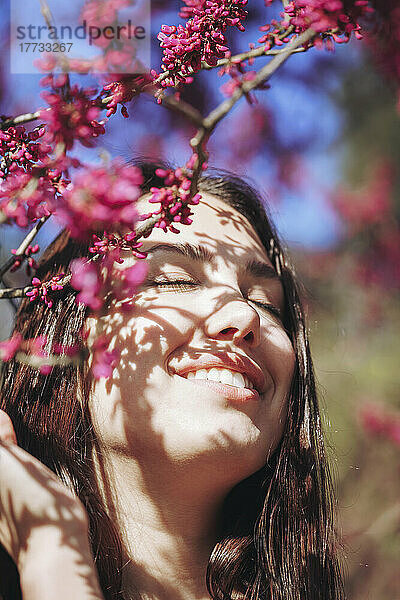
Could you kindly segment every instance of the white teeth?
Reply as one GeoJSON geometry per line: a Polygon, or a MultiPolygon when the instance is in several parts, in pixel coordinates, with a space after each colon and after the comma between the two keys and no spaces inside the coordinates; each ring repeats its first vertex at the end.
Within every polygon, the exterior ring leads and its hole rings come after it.
{"type": "Polygon", "coordinates": [[[218,382],[220,381],[220,370],[216,368],[213,368],[207,371],[207,380],[218,382]]]}
{"type": "Polygon", "coordinates": [[[234,373],[233,377],[234,379],[234,385],[238,387],[245,387],[245,381],[243,376],[239,373],[234,373]]]}
{"type": "Polygon", "coordinates": [[[225,384],[234,385],[233,378],[233,373],[230,371],[226,369],[220,369],[220,382],[225,384]]]}
{"type": "Polygon", "coordinates": [[[187,379],[208,380],[230,385],[240,388],[247,388],[251,389],[253,386],[250,380],[247,376],[237,372],[233,372],[228,369],[214,367],[208,370],[204,369],[188,372],[185,376],[187,379]]]}
{"type": "Polygon", "coordinates": [[[207,372],[205,369],[201,369],[195,372],[195,379],[198,380],[203,380],[207,379],[207,372]]]}

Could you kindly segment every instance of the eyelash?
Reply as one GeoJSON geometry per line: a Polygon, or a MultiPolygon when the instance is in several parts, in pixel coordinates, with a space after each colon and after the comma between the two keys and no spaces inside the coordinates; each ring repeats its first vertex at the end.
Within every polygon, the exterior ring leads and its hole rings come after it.
{"type": "MultiPolygon", "coordinates": [[[[176,287],[181,289],[185,287],[192,289],[198,285],[198,283],[193,281],[183,280],[175,280],[173,281],[168,280],[164,281],[155,281],[151,284],[159,288],[166,287],[172,288],[176,287]]],[[[271,313],[280,319],[282,318],[281,312],[278,308],[273,305],[269,303],[265,303],[249,299],[247,300],[253,304],[254,304],[271,313]]]]}

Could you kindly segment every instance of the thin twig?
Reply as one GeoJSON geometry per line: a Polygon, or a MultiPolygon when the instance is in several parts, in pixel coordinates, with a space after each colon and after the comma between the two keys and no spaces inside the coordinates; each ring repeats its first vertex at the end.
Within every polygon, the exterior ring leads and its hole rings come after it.
{"type": "Polygon", "coordinates": [[[8,288],[0,289],[0,299],[7,298],[23,298],[25,297],[27,292],[32,290],[35,288],[32,286],[24,286],[26,287],[16,288],[8,288]]]}
{"type": "Polygon", "coordinates": [[[233,94],[230,98],[224,101],[207,115],[203,120],[196,134],[190,142],[192,149],[198,156],[198,160],[193,171],[192,180],[190,191],[192,196],[197,192],[198,180],[201,174],[203,164],[207,159],[207,155],[205,151],[205,146],[210,136],[218,124],[241,98],[267,81],[278,68],[300,47],[310,40],[315,34],[315,30],[309,29],[294,39],[287,47],[278,54],[266,65],[258,71],[254,79],[243,83],[233,94]]]}
{"type": "MultiPolygon", "coordinates": [[[[18,310],[18,306],[13,298],[8,296],[5,296],[5,297],[8,301],[10,306],[12,309],[14,313],[18,310]]],[[[0,279],[1,284],[5,286],[6,285],[2,277],[0,279]]],[[[0,293],[4,290],[0,288],[0,293]]]]}
{"type": "Polygon", "coordinates": [[[161,104],[167,108],[181,114],[197,127],[201,127],[202,125],[203,118],[201,114],[197,109],[187,102],[180,99],[179,100],[173,95],[163,96],[161,104]]]}
{"type": "Polygon", "coordinates": [[[40,111],[37,111],[33,113],[28,113],[24,114],[4,120],[0,124],[0,130],[6,129],[12,126],[18,125],[36,120],[40,117],[40,111]]]}
{"type": "Polygon", "coordinates": [[[36,224],[33,228],[24,239],[16,251],[16,253],[8,259],[4,265],[0,267],[0,278],[12,267],[15,262],[15,258],[26,258],[24,253],[37,234],[38,232],[51,215],[47,215],[38,220],[36,224]]]}
{"type": "Polygon", "coordinates": [[[297,37],[279,54],[274,57],[270,62],[257,72],[256,76],[252,80],[244,82],[240,87],[235,90],[231,97],[223,102],[212,111],[209,114],[203,121],[203,126],[206,132],[210,133],[224,116],[226,115],[242,96],[249,93],[267,81],[275,72],[290,56],[294,50],[306,43],[315,36],[315,31],[310,28],[297,37]]]}
{"type": "MultiPolygon", "coordinates": [[[[273,49],[265,50],[265,46],[261,46],[254,49],[234,55],[229,58],[224,59],[220,59],[217,64],[212,66],[202,63],[202,70],[210,70],[222,67],[228,64],[235,64],[246,60],[260,57],[265,56],[274,56],[282,54],[285,50],[285,48],[281,49],[273,49]]],[[[300,53],[305,51],[305,48],[298,48],[291,53],[300,53]]]]}

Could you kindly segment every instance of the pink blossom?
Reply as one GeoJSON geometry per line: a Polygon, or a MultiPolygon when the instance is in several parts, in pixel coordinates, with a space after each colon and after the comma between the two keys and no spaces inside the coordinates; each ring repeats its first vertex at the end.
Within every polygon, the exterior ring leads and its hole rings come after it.
{"type": "Polygon", "coordinates": [[[98,26],[101,29],[115,22],[117,18],[117,11],[121,9],[129,6],[132,4],[132,0],[87,0],[84,5],[81,12],[81,18],[82,22],[85,21],[90,25],[98,26]]]}
{"type": "Polygon", "coordinates": [[[117,301],[123,302],[122,306],[123,310],[129,310],[133,305],[134,297],[140,284],[144,281],[148,271],[148,266],[147,262],[140,260],[131,267],[125,268],[119,274],[119,278],[114,279],[112,288],[113,296],[117,301]],[[131,301],[126,302],[127,299],[131,301]]]}
{"type": "Polygon", "coordinates": [[[111,377],[113,369],[116,365],[120,355],[119,351],[115,349],[111,351],[108,348],[110,343],[110,339],[104,335],[99,337],[94,341],[92,350],[93,352],[93,359],[92,372],[94,379],[107,378],[111,377]]]}
{"type": "Polygon", "coordinates": [[[117,249],[120,253],[121,249],[130,250],[135,257],[140,259],[145,258],[148,254],[139,250],[144,243],[140,241],[136,241],[136,233],[132,231],[121,237],[114,234],[105,232],[102,238],[100,238],[94,233],[92,237],[92,245],[89,249],[89,252],[93,254],[107,254],[117,249]]]}
{"type": "Polygon", "coordinates": [[[72,274],[71,280],[71,284],[75,289],[80,291],[76,298],[77,302],[81,302],[89,307],[93,310],[99,310],[103,303],[103,298],[98,297],[102,288],[102,283],[97,266],[93,263],[89,263],[85,258],[79,258],[72,261],[70,266],[70,270],[72,274]]]}
{"type": "Polygon", "coordinates": [[[73,236],[82,239],[97,231],[115,229],[121,226],[134,229],[138,216],[135,204],[141,193],[140,185],[144,179],[139,168],[124,164],[116,159],[109,167],[86,167],[76,175],[73,185],[66,189],[57,212],[59,219],[70,229],[73,236]]]}
{"type": "Polygon", "coordinates": [[[109,117],[117,112],[118,103],[122,105],[121,114],[127,119],[128,113],[124,103],[129,102],[136,96],[140,94],[144,87],[150,83],[151,79],[149,75],[143,74],[144,75],[129,76],[125,76],[119,80],[108,83],[103,88],[103,93],[105,92],[108,98],[110,99],[107,104],[107,111],[106,116],[109,117]]]}
{"type": "Polygon", "coordinates": [[[10,360],[14,357],[16,353],[20,348],[23,341],[22,335],[18,333],[14,333],[11,338],[0,343],[0,359],[5,362],[10,360]]]}
{"type": "Polygon", "coordinates": [[[279,46],[289,41],[293,33],[299,34],[311,27],[317,35],[306,44],[309,46],[313,45],[317,47],[324,45],[329,49],[333,49],[335,43],[348,42],[352,34],[358,39],[362,37],[362,30],[361,21],[374,10],[369,5],[368,0],[293,0],[285,7],[284,18],[281,22],[274,20],[259,29],[265,34],[258,41],[265,46],[265,51],[274,46],[279,46]],[[288,35],[284,34],[288,29],[288,35]]]}
{"type": "Polygon", "coordinates": [[[55,76],[49,75],[42,80],[42,85],[50,85],[51,91],[42,92],[42,96],[51,108],[40,110],[40,117],[47,122],[45,141],[51,144],[61,144],[69,151],[77,140],[87,147],[93,147],[94,139],[105,132],[104,125],[96,120],[101,112],[92,98],[96,90],[91,89],[79,89],[77,85],[71,86],[67,84],[66,75],[55,76]]]}
{"type": "Polygon", "coordinates": [[[54,187],[47,177],[41,177],[37,178],[19,169],[9,175],[6,180],[0,184],[0,208],[6,217],[9,223],[14,222],[21,227],[25,227],[31,222],[42,217],[51,214],[51,205],[54,200],[56,192],[54,187]]]}
{"type": "Polygon", "coordinates": [[[166,187],[158,188],[153,186],[150,190],[152,195],[148,202],[153,203],[160,203],[160,208],[149,215],[143,215],[142,218],[152,215],[160,215],[159,221],[154,226],[165,230],[169,230],[176,234],[180,232],[174,225],[178,223],[188,225],[192,223],[190,205],[196,205],[200,202],[201,194],[195,194],[192,198],[190,193],[191,181],[189,173],[179,168],[175,170],[156,169],[157,176],[164,178],[166,187]]]}
{"type": "Polygon", "coordinates": [[[31,172],[33,167],[37,162],[42,161],[47,157],[51,147],[37,141],[45,134],[45,125],[40,125],[32,131],[28,133],[24,126],[10,127],[4,131],[0,130],[0,155],[3,159],[2,163],[3,165],[0,171],[0,177],[6,178],[8,174],[17,171],[31,172]]]}
{"type": "Polygon", "coordinates": [[[368,5],[368,0],[294,0],[285,8],[285,12],[290,16],[290,24],[295,26],[297,32],[299,33],[311,27],[318,33],[328,32],[330,30],[338,30],[338,32],[333,32],[332,37],[337,42],[349,40],[352,33],[358,33],[362,30],[359,20],[373,10],[368,5]]]}
{"type": "MultiPolygon", "coordinates": [[[[192,82],[192,74],[200,70],[202,61],[211,66],[215,66],[219,59],[228,57],[230,53],[226,43],[225,32],[228,27],[235,27],[244,32],[243,20],[248,16],[244,8],[247,4],[247,0],[184,0],[186,6],[181,9],[180,16],[189,20],[183,25],[173,26],[162,25],[158,38],[163,49],[162,70],[168,73],[168,77],[161,80],[161,86],[166,87],[192,82]]],[[[159,76],[154,72],[155,77],[159,76]]]]}
{"type": "Polygon", "coordinates": [[[26,292],[26,296],[30,297],[30,302],[31,302],[37,299],[43,301],[50,309],[54,303],[50,297],[52,291],[57,291],[62,290],[64,286],[61,282],[62,277],[65,275],[62,271],[59,275],[51,277],[51,279],[43,283],[39,278],[35,277],[34,276],[32,280],[33,290],[26,292]]]}
{"type": "MultiPolygon", "coordinates": [[[[27,262],[26,271],[29,276],[31,269],[36,269],[37,265],[32,255],[39,251],[39,245],[35,244],[34,246],[28,245],[23,254],[16,256],[13,266],[10,268],[10,272],[15,272],[21,265],[25,258],[27,262]]],[[[12,254],[16,254],[17,250],[13,249],[11,251],[12,254]]]]}
{"type": "MultiPolygon", "coordinates": [[[[221,90],[225,95],[229,97],[233,95],[236,91],[238,89],[242,88],[244,83],[251,81],[253,81],[257,74],[257,71],[248,71],[241,74],[241,70],[237,69],[230,69],[231,80],[221,86],[221,90]]],[[[245,95],[246,99],[249,104],[253,104],[257,101],[254,96],[247,92],[245,95]]],[[[266,83],[262,83],[255,89],[268,89],[270,86],[266,83]]]]}

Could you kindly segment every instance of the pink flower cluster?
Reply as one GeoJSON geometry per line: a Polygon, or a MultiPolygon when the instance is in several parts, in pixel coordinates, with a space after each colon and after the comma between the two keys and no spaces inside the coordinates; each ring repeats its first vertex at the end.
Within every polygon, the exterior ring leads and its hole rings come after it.
{"type": "MultiPolygon", "coordinates": [[[[224,67],[220,70],[219,75],[229,74],[231,78],[228,82],[224,83],[221,87],[221,92],[230,98],[236,91],[238,89],[242,88],[244,83],[254,80],[257,74],[257,71],[245,71],[242,63],[237,65],[229,65],[228,67],[224,67]]],[[[245,93],[246,100],[250,104],[255,104],[257,101],[254,95],[249,93],[245,93]]],[[[269,89],[269,83],[262,83],[255,89],[269,89]]]]}
{"type": "Polygon", "coordinates": [[[147,263],[141,260],[130,267],[118,269],[114,269],[115,263],[123,265],[124,261],[121,257],[122,246],[113,248],[110,245],[107,251],[103,246],[99,261],[91,262],[84,258],[76,259],[71,263],[71,285],[79,291],[76,300],[88,306],[94,311],[98,311],[103,305],[106,297],[120,303],[123,311],[132,307],[133,297],[136,293],[138,287],[146,276],[148,267],[147,263]]]}
{"type": "Polygon", "coordinates": [[[85,24],[94,31],[93,36],[90,41],[90,45],[99,47],[101,53],[90,58],[70,58],[68,54],[59,58],[53,53],[43,53],[40,59],[35,60],[35,65],[43,72],[54,72],[58,66],[65,71],[86,74],[90,72],[99,73],[128,73],[141,72],[143,65],[137,64],[141,68],[136,69],[136,48],[128,32],[127,24],[119,22],[118,11],[132,5],[135,0],[86,0],[80,15],[80,22],[85,24]],[[116,28],[118,32],[118,39],[110,38],[108,27],[116,28]],[[96,27],[98,32],[96,37],[96,27]]]}
{"type": "Polygon", "coordinates": [[[361,26],[358,21],[373,10],[369,5],[368,0],[294,0],[285,8],[285,12],[290,16],[290,24],[295,26],[297,32],[301,32],[311,27],[319,34],[333,30],[337,30],[330,33],[335,42],[339,42],[348,41],[352,33],[358,38],[362,37],[361,32],[361,26]]]}
{"type": "Polygon", "coordinates": [[[96,264],[87,262],[88,259],[80,258],[72,261],[70,265],[70,269],[72,276],[70,282],[75,289],[80,291],[75,300],[84,304],[94,310],[99,310],[103,304],[103,300],[98,296],[102,288],[102,280],[96,264]]]}
{"type": "Polygon", "coordinates": [[[125,103],[131,101],[135,96],[140,94],[145,86],[152,82],[152,78],[147,73],[142,75],[126,76],[117,81],[110,82],[103,87],[103,90],[110,99],[107,104],[107,111],[106,116],[109,117],[117,112],[118,104],[121,104],[121,113],[123,117],[128,118],[128,112],[125,103]]]}
{"type": "Polygon", "coordinates": [[[75,238],[86,238],[96,231],[109,230],[111,226],[116,230],[120,227],[134,229],[138,216],[135,204],[141,193],[140,186],[144,178],[139,168],[127,165],[115,159],[108,167],[86,167],[77,173],[73,184],[67,187],[56,213],[62,223],[68,227],[75,238]]]}
{"type": "Polygon", "coordinates": [[[362,408],[359,415],[361,424],[367,434],[385,439],[400,447],[400,415],[387,410],[385,408],[375,404],[370,404],[362,408]]]}
{"type": "MultiPolygon", "coordinates": [[[[28,245],[23,254],[16,256],[13,266],[10,268],[10,272],[16,271],[21,265],[24,260],[26,260],[26,271],[29,276],[32,269],[36,269],[37,265],[35,260],[32,255],[37,253],[39,250],[39,245],[35,244],[34,246],[28,245]]],[[[12,254],[16,255],[16,249],[12,249],[11,252],[12,254]]]]}
{"type": "Polygon", "coordinates": [[[88,250],[93,254],[97,254],[104,255],[116,250],[119,252],[123,249],[131,252],[135,258],[143,259],[147,257],[147,253],[140,250],[143,244],[142,242],[136,240],[136,232],[133,231],[126,234],[122,237],[118,237],[112,233],[105,232],[102,238],[101,238],[94,234],[92,238],[92,245],[88,250]]]}
{"type": "Polygon", "coordinates": [[[47,176],[34,177],[30,174],[23,171],[23,169],[19,169],[12,172],[0,185],[0,209],[7,218],[8,223],[14,222],[20,227],[26,227],[29,223],[47,215],[51,214],[51,206],[54,201],[56,190],[54,186],[47,176]]]}
{"type": "Polygon", "coordinates": [[[34,289],[30,291],[26,292],[26,296],[30,297],[30,302],[38,299],[42,301],[50,308],[52,307],[53,303],[52,299],[49,296],[49,292],[53,291],[57,291],[62,290],[64,285],[60,282],[65,273],[61,273],[58,275],[52,277],[49,281],[43,282],[37,277],[33,277],[32,282],[34,289]]]}
{"type": "Polygon", "coordinates": [[[110,338],[104,335],[97,337],[93,344],[92,350],[93,354],[93,362],[91,370],[94,379],[107,378],[111,377],[113,369],[116,365],[120,355],[119,351],[117,349],[109,350],[110,342],[110,338]]]}
{"type": "Polygon", "coordinates": [[[0,131],[0,176],[2,180],[0,187],[0,209],[5,216],[8,223],[14,222],[21,227],[25,227],[32,221],[50,213],[49,202],[53,199],[56,192],[53,183],[47,176],[47,170],[46,166],[49,160],[48,154],[51,148],[42,141],[45,133],[45,127],[41,125],[28,133],[24,126],[11,127],[4,131],[0,131]]]}
{"type": "Polygon", "coordinates": [[[117,19],[117,14],[118,10],[128,7],[132,4],[132,0],[86,0],[81,12],[82,21],[84,20],[90,25],[92,24],[102,28],[114,23],[117,19]]]}
{"type": "Polygon", "coordinates": [[[154,215],[160,215],[159,221],[154,226],[166,231],[169,230],[174,233],[180,233],[174,225],[180,223],[189,226],[192,222],[190,205],[196,205],[200,202],[201,194],[195,194],[192,198],[190,193],[191,183],[191,179],[187,171],[180,168],[174,170],[156,169],[157,176],[164,178],[165,186],[161,188],[153,187],[151,189],[152,196],[148,202],[161,204],[159,209],[147,215],[143,215],[142,218],[146,218],[154,215]]]}
{"type": "Polygon", "coordinates": [[[102,54],[88,61],[80,61],[84,64],[90,63],[87,70],[93,70],[97,72],[110,73],[123,73],[127,72],[131,73],[135,72],[134,65],[136,54],[136,49],[131,39],[128,38],[127,30],[118,20],[118,11],[133,4],[133,0],[88,0],[85,4],[81,12],[81,20],[91,26],[101,29],[111,25],[115,26],[118,23],[121,27],[120,34],[118,40],[108,39],[105,35],[101,35],[97,38],[93,39],[93,44],[102,49],[102,54]]]}
{"type": "Polygon", "coordinates": [[[4,131],[0,130],[0,150],[1,162],[0,177],[5,178],[10,173],[17,171],[31,172],[36,162],[41,161],[47,158],[50,147],[37,141],[45,134],[45,129],[44,125],[40,125],[30,132],[27,132],[24,126],[10,127],[4,131]]]}
{"type": "Polygon", "coordinates": [[[93,147],[94,139],[105,132],[104,125],[97,121],[100,111],[92,97],[96,91],[92,89],[81,89],[76,85],[70,87],[67,75],[63,74],[57,76],[49,75],[43,78],[41,84],[50,86],[51,90],[42,92],[42,96],[50,106],[50,108],[40,110],[40,116],[47,124],[45,140],[53,145],[60,144],[67,150],[71,150],[76,140],[88,147],[93,147]]]}
{"type": "MultiPolygon", "coordinates": [[[[236,26],[239,30],[244,31],[242,21],[247,17],[247,12],[244,8],[247,4],[247,0],[184,0],[186,5],[181,10],[180,16],[189,20],[183,25],[174,26],[162,25],[158,38],[163,49],[162,70],[169,75],[161,81],[161,86],[169,87],[192,82],[192,74],[200,70],[202,61],[211,66],[215,66],[219,59],[230,56],[229,48],[226,44],[225,32],[228,26],[236,26]]],[[[153,72],[154,78],[158,77],[157,73],[153,72]]]]}
{"type": "Polygon", "coordinates": [[[333,42],[339,43],[348,42],[352,34],[359,39],[363,37],[361,23],[362,19],[374,11],[367,0],[293,0],[285,7],[284,18],[281,22],[275,20],[259,29],[265,33],[258,41],[265,45],[266,51],[275,45],[279,46],[290,41],[292,33],[299,34],[311,27],[317,34],[307,45],[321,46],[324,42],[328,43],[328,48],[332,48],[333,42]]]}

